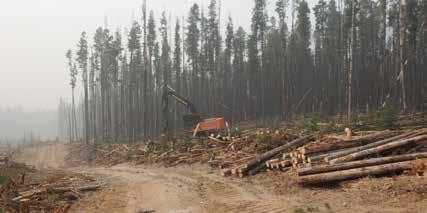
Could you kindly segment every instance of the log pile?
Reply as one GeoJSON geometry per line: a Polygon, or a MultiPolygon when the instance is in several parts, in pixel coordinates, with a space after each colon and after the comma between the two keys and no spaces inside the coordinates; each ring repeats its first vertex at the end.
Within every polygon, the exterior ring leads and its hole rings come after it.
{"type": "MultiPolygon", "coordinates": [[[[306,136],[302,135],[298,136],[290,135],[280,131],[271,131],[267,129],[252,130],[244,131],[239,136],[227,137],[179,138],[161,142],[156,142],[129,144],[116,144],[100,145],[92,149],[93,156],[87,158],[99,165],[113,166],[119,163],[132,161],[136,163],[154,163],[167,167],[171,167],[183,164],[204,163],[220,170],[220,174],[225,177],[229,176],[242,177],[250,176],[266,170],[289,171],[296,172],[299,184],[309,184],[343,180],[370,175],[378,175],[404,171],[417,166],[413,165],[415,160],[427,158],[427,129],[396,131],[374,131],[366,133],[347,130],[345,135],[322,135],[317,138],[311,135],[306,136]]],[[[81,153],[76,149],[75,153],[81,153]]],[[[80,155],[78,159],[84,159],[80,155]]]]}
{"type": "Polygon", "coordinates": [[[73,174],[57,172],[53,173],[46,171],[38,171],[14,162],[10,162],[8,167],[1,170],[0,204],[0,208],[7,212],[54,212],[63,213],[68,212],[72,204],[84,197],[86,192],[98,190],[102,185],[89,176],[78,174],[73,174]]]}
{"type": "Polygon", "coordinates": [[[281,158],[273,159],[274,157],[282,155],[283,152],[288,152],[309,143],[314,140],[314,136],[306,136],[294,140],[276,148],[266,152],[256,157],[250,161],[232,168],[223,169],[221,172],[222,176],[228,176],[232,174],[239,177],[243,177],[249,175],[253,175],[257,173],[261,170],[265,168],[270,166],[279,168],[284,168],[288,167],[291,162],[285,158],[281,158]]]}
{"type": "Polygon", "coordinates": [[[353,139],[347,140],[338,139],[328,143],[323,143],[319,141],[312,143],[298,149],[291,153],[292,161],[299,163],[292,165],[296,171],[298,182],[302,184],[315,184],[353,179],[366,176],[373,176],[415,170],[420,175],[424,172],[416,168],[425,168],[425,161],[419,159],[427,159],[426,145],[427,139],[427,129],[420,129],[403,132],[384,131],[353,139]]]}

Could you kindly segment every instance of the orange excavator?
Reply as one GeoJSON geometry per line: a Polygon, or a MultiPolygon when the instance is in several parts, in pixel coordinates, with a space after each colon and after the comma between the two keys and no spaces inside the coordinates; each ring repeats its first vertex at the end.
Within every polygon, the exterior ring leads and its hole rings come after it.
{"type": "Polygon", "coordinates": [[[224,130],[228,130],[228,124],[224,118],[216,118],[202,119],[198,113],[193,103],[177,93],[173,88],[168,85],[164,85],[163,90],[162,100],[163,124],[163,134],[166,134],[169,130],[169,126],[168,122],[167,115],[169,104],[169,97],[172,97],[178,103],[182,105],[186,108],[188,112],[183,115],[183,119],[184,129],[191,131],[194,136],[206,135],[224,130]]]}

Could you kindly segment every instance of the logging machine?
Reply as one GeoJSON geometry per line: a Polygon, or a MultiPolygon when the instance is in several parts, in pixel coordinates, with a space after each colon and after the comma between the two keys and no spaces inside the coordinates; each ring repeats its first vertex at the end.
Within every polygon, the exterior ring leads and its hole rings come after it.
{"type": "Polygon", "coordinates": [[[177,93],[173,88],[168,85],[164,85],[163,90],[162,101],[163,125],[163,134],[166,134],[169,130],[169,126],[168,122],[167,115],[169,104],[169,97],[171,97],[178,103],[182,105],[186,108],[188,112],[183,115],[183,121],[184,129],[189,130],[193,133],[193,136],[197,136],[203,134],[208,134],[217,132],[228,128],[228,124],[224,118],[216,118],[202,119],[198,113],[193,103],[192,103],[182,96],[177,93]]]}

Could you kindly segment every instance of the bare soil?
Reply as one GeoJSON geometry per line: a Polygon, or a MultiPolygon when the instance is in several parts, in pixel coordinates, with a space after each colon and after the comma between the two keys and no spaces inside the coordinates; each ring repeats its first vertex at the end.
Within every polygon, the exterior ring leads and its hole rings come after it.
{"type": "Polygon", "coordinates": [[[86,197],[80,202],[72,207],[72,212],[148,212],[152,211],[177,213],[204,212],[210,213],[223,212],[283,212],[298,213],[321,212],[351,212],[418,213],[427,212],[427,178],[406,175],[378,178],[368,178],[345,182],[338,185],[332,185],[313,187],[302,187],[295,183],[292,174],[270,172],[243,179],[221,177],[218,171],[203,165],[182,166],[171,168],[165,168],[154,165],[137,165],[123,164],[108,168],[94,167],[65,168],[64,157],[67,153],[67,145],[52,144],[42,146],[30,147],[18,153],[14,160],[36,166],[38,168],[52,168],[89,174],[108,184],[104,188],[86,197]]]}

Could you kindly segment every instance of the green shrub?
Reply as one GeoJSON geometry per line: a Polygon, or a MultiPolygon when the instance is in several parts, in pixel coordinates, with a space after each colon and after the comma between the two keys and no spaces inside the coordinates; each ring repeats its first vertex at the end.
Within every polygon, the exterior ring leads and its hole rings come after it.
{"type": "Polygon", "coordinates": [[[257,135],[255,139],[257,150],[258,151],[263,152],[273,148],[272,137],[272,136],[264,134],[259,134],[261,135],[257,135]]]}
{"type": "Polygon", "coordinates": [[[5,176],[1,176],[0,174],[0,185],[2,185],[6,183],[9,179],[9,178],[5,176]]]}
{"type": "Polygon", "coordinates": [[[257,144],[264,144],[272,141],[272,137],[269,135],[263,134],[259,134],[261,135],[257,135],[255,140],[257,144]]]}
{"type": "Polygon", "coordinates": [[[316,113],[318,112],[312,114],[312,115],[307,121],[305,125],[305,128],[311,131],[318,131],[319,129],[318,123],[322,120],[321,119],[320,113],[316,113]]]}
{"type": "Polygon", "coordinates": [[[389,104],[386,104],[383,109],[382,109],[377,113],[376,122],[378,128],[383,129],[392,129],[396,128],[396,123],[398,118],[397,113],[397,112],[394,108],[394,107],[389,104]]]}

